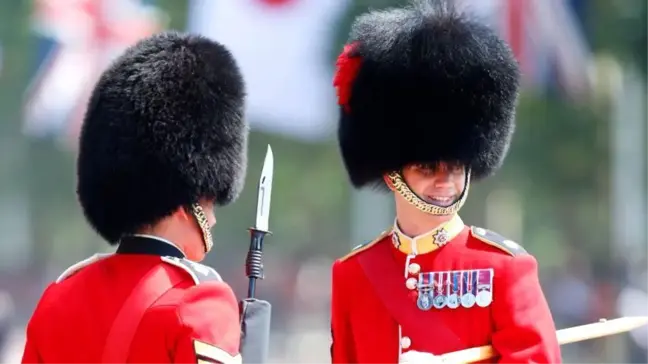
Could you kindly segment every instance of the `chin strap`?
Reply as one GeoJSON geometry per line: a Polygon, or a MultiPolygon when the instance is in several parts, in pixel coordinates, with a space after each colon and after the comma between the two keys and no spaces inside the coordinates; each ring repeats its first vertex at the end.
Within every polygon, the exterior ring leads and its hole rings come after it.
{"type": "Polygon", "coordinates": [[[199,204],[195,203],[196,204],[192,204],[192,212],[197,221],[200,228],[202,232],[205,251],[206,254],[212,249],[213,245],[213,241],[208,221],[203,209],[199,204]]]}
{"type": "Polygon", "coordinates": [[[389,173],[387,176],[391,185],[390,188],[401,195],[404,199],[413,205],[418,209],[426,213],[439,216],[451,215],[457,213],[464,204],[467,198],[470,186],[470,170],[468,170],[466,174],[465,188],[460,197],[452,205],[445,207],[438,206],[427,202],[422,199],[412,191],[405,181],[400,172],[396,171],[389,173]]]}

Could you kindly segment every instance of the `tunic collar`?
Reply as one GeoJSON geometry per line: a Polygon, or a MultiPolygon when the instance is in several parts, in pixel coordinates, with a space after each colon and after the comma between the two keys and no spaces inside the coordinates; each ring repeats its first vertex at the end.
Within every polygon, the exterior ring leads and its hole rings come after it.
{"type": "Polygon", "coordinates": [[[185,258],[185,255],[179,247],[173,243],[160,237],[150,235],[138,234],[123,237],[116,252],[118,254],[144,254],[164,256],[170,256],[180,258],[185,258]]]}
{"type": "Polygon", "coordinates": [[[452,219],[425,233],[415,237],[410,237],[401,231],[396,220],[394,221],[392,238],[392,242],[397,249],[402,252],[409,255],[416,255],[425,254],[434,251],[443,246],[460,234],[465,225],[459,215],[455,215],[452,219]]]}

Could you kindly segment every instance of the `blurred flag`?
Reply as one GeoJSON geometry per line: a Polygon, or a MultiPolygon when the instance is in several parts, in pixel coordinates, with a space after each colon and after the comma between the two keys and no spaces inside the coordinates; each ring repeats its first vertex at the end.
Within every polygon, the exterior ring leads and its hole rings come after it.
{"type": "Polygon", "coordinates": [[[29,136],[62,138],[75,145],[88,98],[92,88],[99,75],[116,55],[140,39],[161,29],[160,14],[156,9],[139,0],[35,0],[33,10],[33,28],[37,38],[37,54],[34,75],[25,95],[24,116],[24,132],[29,136]]]}
{"type": "Polygon", "coordinates": [[[188,24],[189,30],[205,35],[226,45],[237,59],[248,84],[248,105],[247,114],[254,129],[281,134],[304,140],[315,140],[331,135],[337,111],[332,78],[333,68],[329,58],[337,23],[341,18],[351,0],[192,0],[188,24]]]}
{"type": "Polygon", "coordinates": [[[569,97],[579,97],[590,91],[590,82],[589,69],[592,59],[591,51],[583,33],[582,21],[575,12],[579,3],[568,0],[458,0],[464,6],[485,18],[487,22],[499,30],[504,39],[509,42],[519,61],[523,75],[524,87],[542,91],[552,90],[563,93],[569,97]]]}

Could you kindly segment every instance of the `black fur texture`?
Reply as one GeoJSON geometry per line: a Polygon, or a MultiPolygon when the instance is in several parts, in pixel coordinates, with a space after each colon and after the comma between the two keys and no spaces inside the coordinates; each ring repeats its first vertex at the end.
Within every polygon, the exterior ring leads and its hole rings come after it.
{"type": "Polygon", "coordinates": [[[247,164],[248,126],[244,118],[245,84],[235,59],[223,45],[199,36],[170,32],[165,32],[145,39],[130,48],[102,74],[91,96],[81,132],[77,169],[77,193],[85,216],[94,229],[111,244],[116,244],[123,235],[135,233],[141,228],[155,223],[179,207],[189,206],[203,198],[223,206],[235,200],[243,187],[247,164]]]}
{"type": "Polygon", "coordinates": [[[416,1],[408,7],[369,12],[357,18],[353,24],[349,42],[357,44],[354,54],[362,58],[361,66],[352,87],[348,114],[341,107],[338,134],[342,156],[353,185],[359,188],[369,184],[382,185],[384,173],[399,170],[411,163],[457,162],[472,168],[472,179],[480,179],[490,175],[501,166],[507,153],[513,131],[519,84],[519,68],[510,47],[490,28],[452,6],[449,0],[416,1]]]}

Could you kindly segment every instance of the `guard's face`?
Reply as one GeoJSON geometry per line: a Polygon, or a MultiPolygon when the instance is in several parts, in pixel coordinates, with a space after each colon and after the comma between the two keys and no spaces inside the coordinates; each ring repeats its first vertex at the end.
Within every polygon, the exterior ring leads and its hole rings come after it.
{"type": "Polygon", "coordinates": [[[426,202],[439,206],[444,207],[450,206],[459,198],[465,187],[466,171],[464,166],[445,163],[441,163],[437,165],[414,164],[403,169],[402,174],[404,180],[413,192],[426,202]]]}

